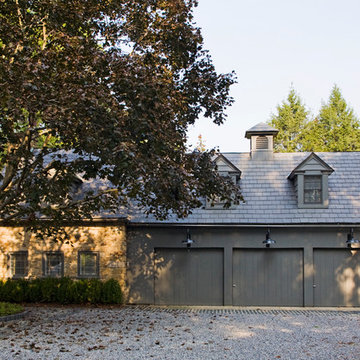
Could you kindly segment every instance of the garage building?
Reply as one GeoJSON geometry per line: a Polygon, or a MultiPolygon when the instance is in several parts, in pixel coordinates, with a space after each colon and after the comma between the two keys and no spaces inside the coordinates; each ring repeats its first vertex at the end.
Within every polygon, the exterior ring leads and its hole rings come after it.
{"type": "Polygon", "coordinates": [[[358,240],[360,232],[360,152],[316,153],[273,153],[273,138],[278,131],[265,124],[261,123],[246,132],[246,136],[250,141],[250,153],[224,153],[216,159],[218,172],[226,176],[231,176],[241,187],[245,202],[225,210],[220,201],[214,205],[204,199],[202,208],[197,209],[186,219],[169,218],[165,221],[158,221],[150,217],[144,217],[140,211],[134,210],[127,231],[127,282],[129,290],[129,302],[139,304],[271,306],[360,306],[360,250],[358,240]]]}

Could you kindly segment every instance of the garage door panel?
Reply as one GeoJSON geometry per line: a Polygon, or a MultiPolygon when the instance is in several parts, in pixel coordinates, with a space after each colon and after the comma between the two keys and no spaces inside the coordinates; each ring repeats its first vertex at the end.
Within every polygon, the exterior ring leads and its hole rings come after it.
{"type": "Polygon", "coordinates": [[[288,306],[303,306],[303,251],[299,249],[235,249],[233,255],[233,281],[234,285],[233,292],[233,305],[288,306]]]}
{"type": "Polygon", "coordinates": [[[192,305],[223,305],[223,251],[219,249],[192,249],[188,251],[185,249],[168,249],[162,248],[156,249],[155,260],[155,304],[192,305]]]}
{"type": "Polygon", "coordinates": [[[360,306],[360,250],[340,249],[314,249],[314,306],[360,306]]]}

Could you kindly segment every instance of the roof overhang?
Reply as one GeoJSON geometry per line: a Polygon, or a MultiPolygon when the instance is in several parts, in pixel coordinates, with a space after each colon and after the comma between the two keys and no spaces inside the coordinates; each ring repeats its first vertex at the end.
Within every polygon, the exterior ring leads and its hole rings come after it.
{"type": "Polygon", "coordinates": [[[321,172],[322,173],[330,175],[335,170],[331,167],[317,155],[313,152],[303,160],[293,171],[289,174],[288,179],[293,180],[296,175],[300,174],[305,172],[305,168],[307,164],[308,164],[312,161],[316,163],[318,165],[317,166],[316,170],[321,172]]]}

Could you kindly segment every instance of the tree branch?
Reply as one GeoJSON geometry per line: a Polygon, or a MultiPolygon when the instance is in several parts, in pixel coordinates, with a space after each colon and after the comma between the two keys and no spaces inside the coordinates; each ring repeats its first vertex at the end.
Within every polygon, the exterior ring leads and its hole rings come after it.
{"type": "Polygon", "coordinates": [[[23,29],[23,25],[21,12],[19,4],[19,1],[17,0],[15,2],[17,7],[17,11],[18,17],[19,25],[21,29],[22,31],[23,29]]]}

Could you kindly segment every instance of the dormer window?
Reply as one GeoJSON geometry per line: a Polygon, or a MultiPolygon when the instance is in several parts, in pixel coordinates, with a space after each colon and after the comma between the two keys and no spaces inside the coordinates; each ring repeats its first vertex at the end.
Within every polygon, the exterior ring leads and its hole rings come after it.
{"type": "MultiPolygon", "coordinates": [[[[219,155],[215,160],[216,165],[219,175],[224,177],[228,177],[235,183],[233,184],[238,184],[241,175],[241,171],[235,166],[225,157],[223,155],[219,155]]],[[[224,200],[217,196],[213,198],[206,200],[206,209],[223,209],[225,204],[224,200]]]]}
{"type": "Polygon", "coordinates": [[[305,175],[304,178],[304,204],[321,204],[322,202],[322,176],[320,175],[305,175]]]}
{"type": "Polygon", "coordinates": [[[327,208],[329,204],[328,189],[328,177],[334,170],[315,154],[311,153],[307,158],[292,171],[288,178],[293,181],[297,194],[298,208],[327,208]]]}

